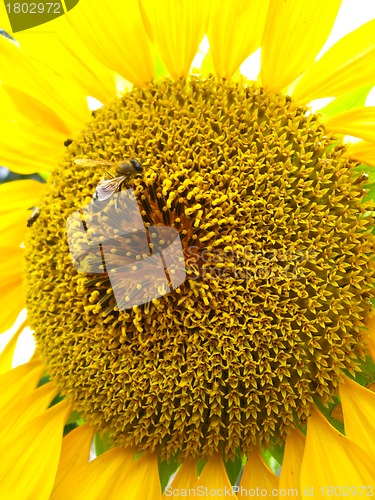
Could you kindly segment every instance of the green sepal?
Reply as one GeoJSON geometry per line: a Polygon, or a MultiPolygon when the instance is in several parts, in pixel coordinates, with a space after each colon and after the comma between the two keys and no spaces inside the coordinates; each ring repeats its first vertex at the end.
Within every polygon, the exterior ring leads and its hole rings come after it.
{"type": "Polygon", "coordinates": [[[267,450],[262,450],[262,455],[264,459],[265,462],[269,468],[275,475],[279,476],[281,471],[281,465],[278,460],[276,460],[270,449],[265,449],[267,450]]]}
{"type": "Polygon", "coordinates": [[[79,425],[82,425],[84,422],[84,420],[79,413],[75,410],[73,410],[67,421],[67,425],[70,424],[75,423],[79,425]]]}
{"type": "Polygon", "coordinates": [[[163,493],[167,486],[173,474],[178,470],[179,464],[177,457],[174,457],[168,461],[167,461],[159,456],[158,463],[159,475],[161,486],[163,493]]]}
{"type": "Polygon", "coordinates": [[[336,406],[336,405],[340,403],[340,399],[337,397],[333,397],[333,402],[327,403],[327,405],[323,405],[321,401],[320,402],[318,398],[314,398],[314,402],[317,407],[331,425],[342,434],[344,434],[344,425],[342,421],[337,420],[331,416],[332,412],[336,406]]]}
{"type": "Polygon", "coordinates": [[[46,372],[45,372],[39,381],[37,385],[37,387],[40,387],[50,382],[50,377],[48,373],[46,372]]]}
{"type": "Polygon", "coordinates": [[[198,474],[198,476],[200,476],[203,470],[203,469],[207,462],[207,460],[198,459],[196,462],[196,466],[198,474]]]}
{"type": "Polygon", "coordinates": [[[74,423],[67,423],[64,427],[63,433],[63,437],[64,437],[76,428],[78,427],[78,424],[74,423]]]}
{"type": "Polygon", "coordinates": [[[210,50],[209,49],[207,53],[205,56],[199,69],[199,74],[204,78],[210,77],[208,76],[211,75],[215,74],[215,69],[213,61],[212,54],[210,50]]]}
{"type": "Polygon", "coordinates": [[[363,199],[364,202],[369,202],[367,201],[375,200],[375,182],[371,182],[370,184],[365,184],[364,187],[365,191],[366,189],[366,193],[363,199]]]}
{"type": "Polygon", "coordinates": [[[279,473],[283,461],[285,444],[271,443],[266,449],[262,449],[262,454],[267,464],[271,469],[271,470],[277,474],[279,473]]]}
{"type": "Polygon", "coordinates": [[[101,433],[95,433],[94,438],[94,443],[96,456],[99,456],[114,447],[114,443],[113,441],[107,433],[99,434],[101,433]]]}
{"type": "Polygon", "coordinates": [[[44,182],[47,182],[51,175],[51,173],[49,172],[43,171],[45,172],[38,172],[38,174],[44,182]]]}
{"type": "Polygon", "coordinates": [[[323,115],[324,118],[328,118],[338,114],[355,108],[364,106],[367,97],[370,91],[373,87],[373,85],[367,85],[355,91],[338,97],[331,102],[320,110],[319,109],[319,114],[323,115]]]}
{"type": "Polygon", "coordinates": [[[237,455],[232,459],[228,459],[224,461],[227,474],[230,481],[231,485],[235,485],[243,469],[246,462],[246,458],[245,455],[237,455]]]}
{"type": "Polygon", "coordinates": [[[365,360],[358,358],[357,360],[359,371],[355,373],[354,378],[355,381],[362,386],[367,387],[375,382],[375,364],[373,360],[370,356],[366,356],[365,360]]]}
{"type": "Polygon", "coordinates": [[[51,407],[59,403],[65,399],[65,396],[64,396],[59,393],[54,397],[54,398],[50,404],[49,407],[51,407]]]}
{"type": "Polygon", "coordinates": [[[155,49],[154,58],[155,67],[154,72],[154,80],[157,81],[164,79],[169,75],[168,69],[166,67],[161,57],[159,52],[155,49]]]}

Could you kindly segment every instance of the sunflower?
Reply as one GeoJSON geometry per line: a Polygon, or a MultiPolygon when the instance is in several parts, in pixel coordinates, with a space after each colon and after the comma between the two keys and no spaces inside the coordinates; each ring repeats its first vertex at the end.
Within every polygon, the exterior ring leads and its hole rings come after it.
{"type": "MultiPolygon", "coordinates": [[[[181,496],[292,496],[297,497],[372,496],[375,483],[375,368],[374,263],[375,247],[371,165],[375,165],[375,109],[364,104],[375,81],[375,19],[354,30],[317,58],[331,31],[340,7],[340,1],[259,0],[187,1],[117,0],[98,2],[82,0],[71,11],[48,24],[13,34],[16,40],[1,37],[1,162],[19,174],[40,173],[45,182],[24,179],[1,185],[1,331],[10,328],[24,307],[28,313],[1,354],[0,484],[4,498],[153,499],[181,496]],[[153,288],[152,279],[147,282],[147,297],[139,297],[139,287],[132,290],[132,307],[120,273],[127,263],[147,275],[141,243],[124,238],[128,210],[114,199],[100,200],[102,180],[114,178],[121,162],[131,160],[143,169],[123,178],[112,194],[133,191],[144,229],[172,228],[180,238],[186,277],[178,283],[167,273],[167,288],[153,288]],[[18,337],[27,325],[33,329],[37,349],[29,361],[11,368],[18,337]],[[261,73],[253,81],[244,75],[244,63],[261,49],[261,73]],[[204,39],[210,47],[197,63],[204,39]],[[70,243],[78,244],[78,267],[70,243]],[[97,246],[84,245],[86,233],[97,246]],[[330,103],[319,107],[320,98],[330,98],[330,103]]],[[[9,26],[3,10],[1,26],[9,26]]],[[[165,251],[163,237],[156,244],[165,251]]]]}

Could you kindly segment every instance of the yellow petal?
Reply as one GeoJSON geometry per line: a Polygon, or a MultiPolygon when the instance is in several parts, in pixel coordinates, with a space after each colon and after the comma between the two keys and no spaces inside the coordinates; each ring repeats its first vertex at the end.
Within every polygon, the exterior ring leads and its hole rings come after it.
{"type": "Polygon", "coordinates": [[[125,498],[128,500],[161,500],[162,496],[158,466],[157,454],[145,454],[133,463],[127,474],[123,475],[120,478],[112,493],[108,498],[112,500],[122,500],[125,498]]]}
{"type": "Polygon", "coordinates": [[[0,332],[3,332],[12,326],[16,320],[19,314],[25,307],[25,292],[22,278],[23,260],[20,268],[14,270],[15,274],[13,278],[3,279],[0,288],[0,332]]]}
{"type": "Polygon", "coordinates": [[[25,297],[22,279],[24,265],[23,250],[20,248],[26,228],[26,222],[29,216],[25,208],[30,208],[36,202],[44,188],[40,183],[34,181],[26,180],[24,181],[15,181],[0,185],[0,196],[3,196],[4,203],[0,206],[0,229],[2,233],[2,237],[6,239],[6,233],[10,233],[12,237],[12,241],[6,240],[9,244],[14,243],[16,246],[0,247],[1,260],[0,269],[2,276],[0,287],[0,331],[3,331],[11,327],[20,312],[25,306],[25,297]]]}
{"type": "Polygon", "coordinates": [[[46,186],[36,181],[28,180],[14,181],[0,186],[0,196],[5,201],[0,207],[0,228],[3,238],[11,244],[8,246],[0,246],[0,271],[2,278],[0,289],[0,331],[4,331],[12,325],[20,312],[25,306],[25,293],[23,283],[24,257],[24,251],[20,246],[25,236],[27,219],[31,216],[31,211],[26,210],[37,204],[46,186]]]}
{"type": "MultiPolygon", "coordinates": [[[[208,460],[198,480],[194,489],[197,492],[202,492],[201,497],[204,498],[211,498],[210,490],[214,490],[218,496],[217,490],[218,491],[222,492],[228,489],[232,492],[232,487],[228,478],[223,461],[220,455],[216,454],[208,460]]],[[[224,496],[221,492],[220,496],[224,496]]]]}
{"type": "Polygon", "coordinates": [[[99,2],[82,2],[69,12],[66,16],[74,31],[90,51],[107,67],[115,71],[134,84],[141,86],[153,79],[154,69],[153,64],[152,49],[142,23],[137,0],[127,0],[125,8],[123,0],[103,0],[99,2]]]}
{"type": "Polygon", "coordinates": [[[66,480],[69,482],[69,477],[77,471],[88,465],[90,452],[90,448],[94,433],[94,429],[87,424],[85,424],[78,427],[72,431],[63,439],[62,450],[55,481],[52,497],[62,498],[62,494],[58,487],[66,480]]]}
{"type": "Polygon", "coordinates": [[[340,7],[341,0],[332,0],[328,2],[324,0],[315,0],[311,2],[302,2],[298,0],[272,0],[267,16],[262,45],[262,58],[261,77],[262,85],[268,89],[279,92],[294,80],[314,62],[316,56],[328,37],[340,7]]]}
{"type": "Polygon", "coordinates": [[[53,398],[58,393],[58,389],[54,383],[47,383],[28,394],[24,396],[20,395],[14,402],[8,404],[7,409],[1,414],[2,422],[0,430],[0,443],[4,440],[8,440],[12,434],[16,434],[28,422],[41,415],[47,409],[53,398]]]}
{"type": "Polygon", "coordinates": [[[45,189],[45,184],[33,180],[28,179],[24,180],[14,181],[0,185],[0,197],[2,201],[0,211],[1,217],[4,212],[13,212],[16,210],[23,210],[25,211],[36,205],[40,199],[42,194],[45,189]]]}
{"type": "Polygon", "coordinates": [[[51,500],[55,500],[59,499],[64,500],[67,498],[78,499],[86,498],[92,500],[110,499],[115,485],[122,477],[128,473],[133,464],[134,451],[127,450],[122,447],[117,447],[108,451],[84,466],[81,461],[81,466],[77,471],[74,469],[61,480],[57,488],[52,493],[51,500]]]}
{"type": "Polygon", "coordinates": [[[70,132],[70,128],[57,114],[54,110],[46,106],[44,103],[30,95],[16,88],[3,84],[3,88],[8,94],[15,104],[19,114],[25,116],[33,123],[35,127],[41,128],[45,127],[49,130],[53,130],[61,136],[66,137],[70,132]]]}
{"type": "Polygon", "coordinates": [[[210,48],[217,76],[231,78],[244,60],[260,46],[269,2],[268,0],[237,0],[229,2],[225,0],[213,2],[210,13],[208,30],[207,34],[210,42],[210,48]],[[234,18],[237,22],[232,22],[234,18]]]}
{"type": "MultiPolygon", "coordinates": [[[[25,293],[23,281],[24,261],[24,250],[20,247],[25,231],[26,226],[27,212],[23,210],[17,210],[8,214],[0,211],[1,215],[0,222],[0,228],[4,239],[9,231],[12,235],[13,245],[9,246],[0,246],[0,273],[2,276],[0,287],[0,332],[5,331],[13,325],[19,314],[25,306],[25,293]]],[[[6,184],[0,187],[6,186],[6,184]]]]}
{"type": "Polygon", "coordinates": [[[140,0],[141,11],[146,29],[151,39],[159,51],[165,65],[174,79],[187,75],[194,57],[198,50],[201,41],[206,31],[208,19],[208,8],[210,4],[205,0],[182,0],[178,1],[172,0],[140,0]]]}
{"type": "Polygon", "coordinates": [[[1,353],[0,358],[0,375],[1,375],[11,370],[14,353],[20,335],[29,322],[25,319],[14,333],[12,337],[5,347],[1,353]]]}
{"type": "Polygon", "coordinates": [[[375,484],[375,470],[371,458],[358,446],[334,429],[318,411],[314,410],[308,422],[305,450],[301,471],[301,490],[303,498],[311,498],[311,492],[309,488],[313,487],[313,498],[327,498],[329,487],[338,488],[340,492],[346,487],[358,487],[375,484]]]}
{"type": "Polygon", "coordinates": [[[32,96],[12,87],[7,87],[8,92],[5,91],[4,85],[0,85],[0,100],[2,104],[0,111],[0,161],[13,171],[26,174],[44,170],[52,170],[59,158],[63,155],[64,147],[63,143],[66,138],[66,127],[57,114],[32,96]],[[39,133],[34,133],[37,127],[39,133]],[[17,142],[13,141],[16,136],[17,142]]]}
{"type": "Polygon", "coordinates": [[[279,487],[279,478],[267,467],[258,451],[254,451],[251,455],[248,455],[247,460],[242,477],[238,494],[238,498],[246,498],[248,492],[257,488],[260,490],[265,490],[268,494],[263,496],[271,496],[273,491],[279,487]]]}
{"type": "Polygon", "coordinates": [[[195,460],[191,458],[188,458],[183,461],[181,468],[178,471],[170,486],[166,488],[166,493],[168,493],[167,489],[171,491],[175,490],[179,491],[183,488],[187,489],[191,488],[195,488],[198,480],[198,475],[196,467],[195,460]]]}
{"type": "Polygon", "coordinates": [[[323,116],[323,122],[328,130],[342,134],[358,137],[366,141],[375,141],[375,107],[360,107],[332,116],[326,119],[323,116]]]}
{"type": "Polygon", "coordinates": [[[42,143],[43,138],[47,141],[46,134],[36,135],[35,131],[20,128],[20,123],[1,122],[0,125],[0,163],[7,166],[11,171],[22,174],[30,174],[43,171],[51,171],[55,169],[64,151],[63,140],[46,143],[42,143]],[[14,137],[19,138],[19,147],[16,147],[14,143],[14,137]]]}
{"type": "MultiPolygon", "coordinates": [[[[25,237],[27,217],[25,219],[25,212],[23,212],[22,215],[18,213],[19,219],[16,226],[12,226],[7,224],[5,226],[1,231],[1,237],[5,245],[0,243],[0,268],[5,267],[1,265],[1,259],[3,254],[9,252],[13,248],[19,248],[23,242],[25,237]],[[22,223],[18,222],[22,219],[22,223]]],[[[0,220],[1,223],[1,217],[0,220]]]]}
{"type": "Polygon", "coordinates": [[[17,97],[22,93],[27,94],[34,98],[34,101],[42,101],[41,107],[50,108],[54,114],[58,116],[60,121],[64,123],[67,130],[79,131],[82,126],[90,117],[90,113],[87,105],[86,96],[79,92],[79,88],[75,86],[73,82],[69,81],[57,76],[52,69],[28,57],[22,49],[3,36],[0,36],[0,71],[2,83],[5,89],[9,92],[13,89],[18,92],[17,97]]]}
{"type": "Polygon", "coordinates": [[[291,489],[294,491],[293,498],[301,499],[300,484],[301,467],[305,444],[305,437],[295,428],[286,439],[283,461],[281,470],[279,487],[286,490],[291,489]]]}
{"type": "Polygon", "coordinates": [[[17,367],[6,373],[0,376],[0,415],[7,409],[7,405],[15,399],[15,398],[26,395],[34,390],[45,368],[42,362],[33,360],[17,367]]]}
{"type": "Polygon", "coordinates": [[[373,360],[375,361],[375,314],[373,314],[368,318],[367,323],[367,325],[369,333],[369,336],[367,340],[367,343],[370,354],[373,360]]]}
{"type": "Polygon", "coordinates": [[[346,93],[366,85],[375,84],[375,20],[372,20],[344,37],[340,40],[332,47],[306,72],[298,83],[293,93],[293,97],[297,100],[305,102],[318,98],[338,96],[346,93]]]}
{"type": "Polygon", "coordinates": [[[83,93],[94,97],[103,103],[107,103],[116,96],[115,74],[100,62],[95,56],[82,42],[68,22],[66,16],[62,16],[49,23],[50,30],[46,30],[43,25],[17,33],[16,37],[25,52],[30,56],[49,67],[53,67],[57,74],[65,79],[73,81],[80,88],[83,93]]]}
{"type": "Polygon", "coordinates": [[[0,443],[0,480],[2,496],[8,500],[15,500],[36,498],[40,500],[49,499],[53,485],[60,455],[64,425],[71,409],[65,401],[50,408],[41,415],[27,423],[9,437],[0,443]]]}
{"type": "MultiPolygon", "coordinates": [[[[26,233],[27,221],[32,212],[25,209],[16,210],[12,213],[4,210],[0,210],[0,229],[3,235],[6,230],[10,228],[12,232],[17,233],[18,237],[17,240],[18,246],[24,241],[25,233],[26,233]]],[[[2,246],[3,251],[7,251],[10,247],[8,246],[2,246]]],[[[10,184],[7,183],[3,185],[10,184]]],[[[31,205],[29,208],[33,207],[31,205]]]]}
{"type": "Polygon", "coordinates": [[[356,143],[347,145],[347,151],[342,155],[345,157],[354,159],[360,162],[370,166],[375,166],[375,143],[361,141],[356,143]]]}
{"type": "Polygon", "coordinates": [[[340,396],[344,415],[345,435],[352,441],[357,444],[363,449],[372,457],[373,463],[375,463],[375,393],[363,387],[346,377],[344,383],[340,384],[340,396]]]}
{"type": "Polygon", "coordinates": [[[9,283],[13,281],[21,278],[23,273],[24,251],[20,246],[16,247],[4,247],[0,246],[0,255],[2,260],[0,262],[0,271],[2,278],[2,284],[9,283]]]}

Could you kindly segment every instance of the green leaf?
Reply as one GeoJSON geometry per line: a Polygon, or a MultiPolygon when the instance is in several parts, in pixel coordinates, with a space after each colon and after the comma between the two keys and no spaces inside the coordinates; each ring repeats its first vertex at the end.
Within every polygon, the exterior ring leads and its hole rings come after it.
{"type": "Polygon", "coordinates": [[[354,380],[362,386],[366,387],[374,383],[375,383],[375,364],[373,360],[370,356],[366,356],[365,360],[357,359],[357,362],[359,366],[359,371],[355,373],[354,380]]]}
{"type": "Polygon", "coordinates": [[[333,402],[326,404],[328,405],[323,405],[321,401],[317,398],[314,398],[314,402],[316,406],[317,406],[319,410],[326,418],[331,425],[342,434],[344,434],[344,425],[342,421],[337,420],[331,416],[331,414],[336,405],[341,401],[338,397],[333,397],[333,402]]]}
{"type": "Polygon", "coordinates": [[[215,69],[214,65],[211,51],[209,50],[205,56],[199,69],[199,73],[201,76],[206,78],[210,75],[215,74],[215,69]]]}
{"type": "Polygon", "coordinates": [[[64,396],[59,393],[58,393],[51,402],[49,407],[51,407],[59,403],[65,399],[65,396],[64,396]]]}
{"type": "Polygon", "coordinates": [[[227,474],[231,484],[235,485],[243,468],[246,461],[246,457],[244,455],[242,456],[238,455],[233,458],[234,459],[229,459],[225,461],[225,466],[227,474]]]}
{"type": "Polygon", "coordinates": [[[198,475],[200,476],[203,470],[203,469],[207,462],[207,460],[198,459],[196,463],[197,471],[198,471],[198,475]]]}
{"type": "Polygon", "coordinates": [[[362,163],[352,169],[359,175],[364,172],[368,175],[368,181],[363,184],[363,188],[366,192],[366,193],[363,199],[364,202],[375,200],[375,169],[366,165],[362,163]]]}
{"type": "Polygon", "coordinates": [[[154,80],[158,80],[165,79],[169,74],[168,70],[165,65],[158,51],[155,48],[154,63],[155,61],[154,80]]]}
{"type": "Polygon", "coordinates": [[[375,200],[375,183],[372,183],[364,186],[367,192],[363,199],[364,202],[375,200]]]}
{"type": "Polygon", "coordinates": [[[67,421],[67,425],[70,424],[74,423],[78,423],[80,425],[84,423],[84,421],[80,414],[75,410],[73,410],[70,416],[67,421]]]}
{"type": "Polygon", "coordinates": [[[51,173],[49,172],[38,172],[38,174],[42,179],[43,181],[47,182],[49,178],[51,175],[51,173]]]}
{"type": "Polygon", "coordinates": [[[279,476],[281,472],[281,465],[278,460],[275,459],[275,458],[269,449],[265,450],[262,450],[262,454],[266,464],[277,476],[279,476]]]}
{"type": "Polygon", "coordinates": [[[267,463],[272,470],[277,473],[278,468],[282,465],[284,453],[284,443],[282,446],[276,443],[272,443],[268,448],[264,450],[262,448],[262,453],[267,463]]]}
{"type": "Polygon", "coordinates": [[[363,106],[370,91],[373,87],[373,85],[367,85],[351,93],[346,94],[335,99],[326,106],[318,111],[326,118],[330,117],[348,110],[363,106]]]}
{"type": "Polygon", "coordinates": [[[75,423],[68,423],[64,426],[63,435],[64,437],[68,434],[73,430],[79,426],[75,423]]]}
{"type": "MultiPolygon", "coordinates": [[[[370,184],[371,183],[375,183],[375,170],[371,167],[366,166],[365,164],[361,164],[360,166],[362,169],[362,171],[365,171],[368,175],[370,184]]],[[[366,183],[365,186],[366,188],[366,183]]]]}
{"type": "Polygon", "coordinates": [[[108,434],[102,433],[104,434],[95,433],[94,437],[95,451],[97,456],[99,456],[110,449],[114,447],[114,445],[113,441],[108,434]]]}
{"type": "Polygon", "coordinates": [[[178,458],[173,458],[169,461],[163,460],[159,458],[159,474],[161,485],[162,491],[164,491],[169,482],[171,477],[177,470],[179,466],[177,459],[178,458]]]}
{"type": "Polygon", "coordinates": [[[50,382],[50,375],[45,372],[41,379],[39,381],[37,387],[40,387],[50,382]]]}

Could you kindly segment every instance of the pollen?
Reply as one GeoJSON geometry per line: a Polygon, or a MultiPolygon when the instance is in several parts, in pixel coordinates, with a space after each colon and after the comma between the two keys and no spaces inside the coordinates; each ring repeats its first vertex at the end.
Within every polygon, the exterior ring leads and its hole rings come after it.
{"type": "Polygon", "coordinates": [[[326,405],[336,393],[344,372],[354,374],[366,348],[366,322],[374,295],[374,237],[371,232],[373,207],[364,202],[366,176],[361,175],[359,164],[342,157],[345,149],[339,138],[327,132],[317,116],[296,105],[289,96],[270,93],[247,81],[232,82],[194,78],[156,82],[143,89],[137,88],[97,111],[85,129],[67,145],[65,159],[52,175],[39,208],[39,217],[28,230],[27,253],[28,310],[38,349],[50,375],[83,418],[99,431],[108,433],[117,444],[135,447],[141,452],[161,451],[164,456],[210,456],[222,449],[228,457],[274,441],[282,442],[294,426],[303,427],[316,401],[326,405]],[[161,227],[174,228],[180,239],[186,275],[183,282],[173,287],[174,272],[166,273],[168,285],[153,295],[151,284],[139,282],[131,294],[147,294],[147,301],[122,309],[102,255],[111,262],[111,272],[120,277],[122,267],[132,262],[131,269],[139,269],[149,250],[168,244],[163,235],[144,249],[138,239],[125,237],[122,230],[128,214],[126,206],[117,206],[116,215],[110,218],[112,201],[90,217],[107,229],[110,243],[103,241],[104,255],[83,251],[80,271],[73,264],[65,223],[74,211],[83,215],[101,179],[115,177],[115,168],[103,163],[134,160],[141,162],[143,172],[128,178],[118,189],[132,189],[145,228],[161,227]],[[88,165],[73,162],[78,158],[101,160],[88,165]]]}

